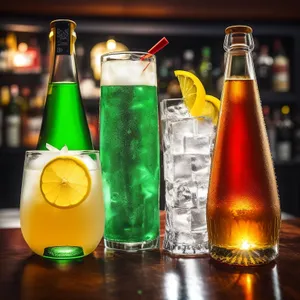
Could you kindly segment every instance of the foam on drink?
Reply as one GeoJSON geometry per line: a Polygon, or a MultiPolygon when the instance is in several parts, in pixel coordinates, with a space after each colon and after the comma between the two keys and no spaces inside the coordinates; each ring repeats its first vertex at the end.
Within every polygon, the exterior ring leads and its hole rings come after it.
{"type": "Polygon", "coordinates": [[[102,71],[101,86],[110,86],[114,85],[123,86],[143,85],[152,86],[157,86],[156,70],[156,66],[155,62],[144,61],[136,60],[138,61],[118,60],[113,60],[109,61],[102,62],[102,71]]]}

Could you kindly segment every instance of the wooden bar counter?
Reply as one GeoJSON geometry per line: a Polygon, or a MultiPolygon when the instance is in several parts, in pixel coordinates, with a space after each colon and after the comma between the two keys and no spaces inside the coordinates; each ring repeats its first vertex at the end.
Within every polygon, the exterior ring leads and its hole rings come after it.
{"type": "MultiPolygon", "coordinates": [[[[215,262],[207,256],[195,259],[172,258],[157,250],[138,253],[130,253],[105,251],[102,242],[94,253],[80,261],[68,264],[64,263],[55,263],[32,254],[25,242],[19,228],[0,228],[0,300],[18,299],[25,300],[71,300],[75,299],[94,300],[150,299],[157,300],[188,300],[193,299],[206,300],[215,299],[228,300],[243,299],[247,300],[270,299],[300,299],[300,219],[292,218],[282,221],[280,245],[280,255],[275,262],[265,266],[246,268],[229,267],[215,262]]],[[[164,214],[161,213],[161,239],[163,238],[164,214]]]]}

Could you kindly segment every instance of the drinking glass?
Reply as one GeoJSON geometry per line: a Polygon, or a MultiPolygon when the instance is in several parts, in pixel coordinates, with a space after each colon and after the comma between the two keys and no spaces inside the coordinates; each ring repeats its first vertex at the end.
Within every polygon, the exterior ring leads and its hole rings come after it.
{"type": "Polygon", "coordinates": [[[166,99],[161,102],[161,113],[164,159],[164,171],[166,203],[166,221],[165,236],[163,244],[164,251],[174,255],[199,255],[208,253],[208,239],[206,219],[206,207],[211,161],[211,156],[215,134],[215,127],[210,119],[202,117],[193,117],[189,112],[185,104],[183,99],[166,99]]]}
{"type": "Polygon", "coordinates": [[[97,247],[103,235],[104,229],[104,206],[102,192],[102,184],[99,157],[99,152],[92,150],[83,151],[26,151],[21,198],[20,213],[22,234],[29,247],[38,255],[53,259],[70,259],[79,258],[89,254],[97,247]]]}
{"type": "Polygon", "coordinates": [[[139,52],[116,52],[102,56],[101,67],[102,71],[101,86],[100,117],[100,147],[106,217],[104,238],[106,248],[118,249],[129,251],[157,248],[159,244],[159,143],[158,116],[157,87],[156,62],[154,56],[146,57],[147,53],[139,52]]]}

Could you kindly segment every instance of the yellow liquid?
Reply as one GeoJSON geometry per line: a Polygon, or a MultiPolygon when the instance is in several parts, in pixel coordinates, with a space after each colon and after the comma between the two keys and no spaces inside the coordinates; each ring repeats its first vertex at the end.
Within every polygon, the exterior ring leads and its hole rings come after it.
{"type": "Polygon", "coordinates": [[[90,171],[92,183],[90,193],[84,201],[75,207],[67,208],[62,208],[54,207],[45,200],[40,190],[40,182],[41,170],[31,170],[25,169],[23,177],[23,184],[21,198],[20,216],[22,233],[25,240],[34,253],[43,256],[44,249],[48,247],[65,246],[77,246],[82,248],[85,256],[93,252],[103,237],[104,227],[104,207],[102,191],[102,183],[100,170],[94,170],[90,171]]]}

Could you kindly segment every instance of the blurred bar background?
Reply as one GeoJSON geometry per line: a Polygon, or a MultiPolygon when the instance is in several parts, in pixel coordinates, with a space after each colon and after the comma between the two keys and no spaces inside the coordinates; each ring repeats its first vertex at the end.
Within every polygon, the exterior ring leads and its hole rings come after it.
{"type": "MultiPolygon", "coordinates": [[[[158,89],[159,100],[168,97],[180,97],[179,85],[173,74],[174,69],[183,69],[195,72],[202,80],[208,93],[220,97],[222,86],[224,67],[224,52],[223,48],[224,28],[230,25],[240,23],[249,25],[253,27],[256,46],[253,53],[256,71],[270,144],[275,166],[283,211],[300,216],[300,34],[300,15],[296,0],[274,1],[253,0],[245,2],[234,0],[223,1],[219,0],[154,0],[150,1],[140,0],[102,0],[61,0],[47,1],[29,0],[25,1],[12,0],[0,6],[0,208],[9,208],[18,207],[20,194],[25,149],[35,149],[41,123],[44,103],[47,91],[49,48],[48,37],[50,21],[57,18],[71,18],[77,22],[77,59],[82,96],[88,117],[90,129],[96,150],[98,147],[98,117],[101,73],[100,68],[100,55],[106,52],[126,49],[146,51],[164,35],[171,43],[157,55],[158,89]]],[[[165,207],[162,195],[161,200],[161,208],[165,207]]],[[[164,194],[163,175],[161,193],[164,194]]]]}

